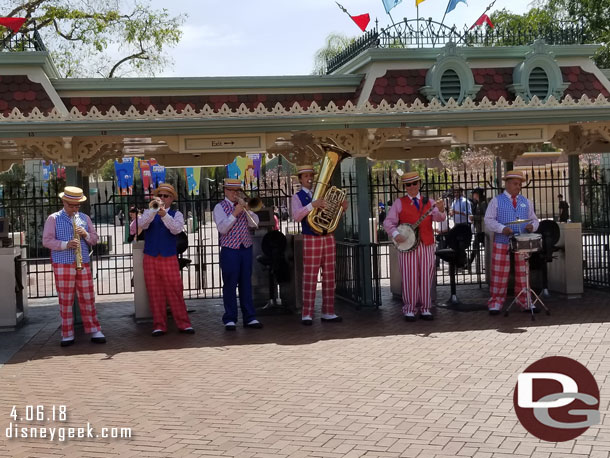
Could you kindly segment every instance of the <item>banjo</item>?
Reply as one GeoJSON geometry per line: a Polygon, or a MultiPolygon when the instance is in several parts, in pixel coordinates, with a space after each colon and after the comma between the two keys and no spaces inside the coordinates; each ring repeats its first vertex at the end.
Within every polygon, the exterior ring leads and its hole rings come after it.
{"type": "MultiPolygon", "coordinates": [[[[397,250],[401,252],[410,252],[417,248],[420,242],[420,236],[418,227],[425,218],[432,213],[436,206],[436,204],[428,210],[413,224],[404,223],[399,225],[396,230],[407,239],[403,242],[399,243],[394,239],[392,239],[397,250]]],[[[426,197],[422,202],[424,206],[429,201],[426,197]]]]}

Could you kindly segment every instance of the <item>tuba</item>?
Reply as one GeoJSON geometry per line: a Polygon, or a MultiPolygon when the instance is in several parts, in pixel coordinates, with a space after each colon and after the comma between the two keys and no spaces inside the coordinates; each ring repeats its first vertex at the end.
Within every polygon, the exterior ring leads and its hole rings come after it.
{"type": "Polygon", "coordinates": [[[309,214],[307,218],[309,224],[313,231],[321,235],[325,235],[334,232],[337,228],[343,211],[342,204],[345,199],[347,192],[335,186],[329,187],[332,176],[335,169],[342,160],[351,156],[348,152],[333,143],[320,143],[320,147],[324,150],[325,154],[312,199],[314,201],[323,198],[326,202],[326,208],[314,208],[309,214]]]}

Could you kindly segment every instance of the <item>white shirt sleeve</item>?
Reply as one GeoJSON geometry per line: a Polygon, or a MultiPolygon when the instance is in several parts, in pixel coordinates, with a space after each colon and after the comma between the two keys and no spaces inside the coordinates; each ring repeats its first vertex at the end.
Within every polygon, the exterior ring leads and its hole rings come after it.
{"type": "Polygon", "coordinates": [[[220,203],[215,206],[213,213],[214,220],[217,227],[219,233],[223,235],[229,232],[229,231],[234,224],[237,219],[231,214],[227,215],[224,210],[220,203]]]}

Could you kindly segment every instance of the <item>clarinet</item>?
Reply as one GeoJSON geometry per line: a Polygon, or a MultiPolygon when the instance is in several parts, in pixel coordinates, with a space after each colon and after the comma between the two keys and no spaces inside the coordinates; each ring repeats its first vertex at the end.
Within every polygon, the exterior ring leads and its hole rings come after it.
{"type": "Polygon", "coordinates": [[[82,264],[82,251],[80,237],[77,231],[76,219],[76,215],[72,219],[74,235],[74,239],[78,240],[78,245],[75,251],[76,270],[80,271],[81,270],[83,269],[82,264]]]}

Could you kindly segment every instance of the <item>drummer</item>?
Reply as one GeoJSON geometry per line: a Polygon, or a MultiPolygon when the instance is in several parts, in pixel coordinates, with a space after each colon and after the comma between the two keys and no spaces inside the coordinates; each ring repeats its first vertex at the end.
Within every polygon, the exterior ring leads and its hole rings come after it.
{"type": "MultiPolygon", "coordinates": [[[[488,302],[488,308],[491,315],[499,314],[506,298],[510,267],[509,239],[513,235],[533,232],[538,229],[539,222],[531,202],[520,193],[525,177],[521,171],[512,170],[507,172],[503,178],[505,182],[505,191],[491,200],[486,211],[484,219],[486,230],[493,233],[493,244],[491,266],[490,295],[488,302]]],[[[515,297],[526,285],[526,261],[522,255],[515,255],[515,282],[514,287],[515,297]]],[[[528,306],[523,302],[517,302],[525,312],[528,306]]]]}
{"type": "Polygon", "coordinates": [[[431,311],[431,288],[435,267],[435,247],[432,221],[442,221],[446,219],[444,204],[442,199],[436,202],[420,195],[421,178],[418,172],[407,172],[402,175],[402,182],[406,190],[407,195],[398,199],[393,203],[383,224],[385,231],[399,244],[406,242],[405,236],[400,233],[399,225],[404,223],[413,224],[430,209],[436,206],[419,226],[420,241],[416,248],[407,252],[399,252],[399,264],[402,282],[403,315],[406,321],[415,321],[418,303],[420,307],[420,315],[423,320],[434,320],[431,311]]]}

